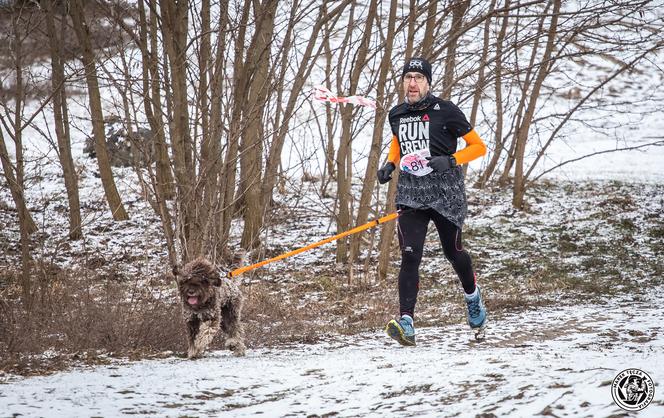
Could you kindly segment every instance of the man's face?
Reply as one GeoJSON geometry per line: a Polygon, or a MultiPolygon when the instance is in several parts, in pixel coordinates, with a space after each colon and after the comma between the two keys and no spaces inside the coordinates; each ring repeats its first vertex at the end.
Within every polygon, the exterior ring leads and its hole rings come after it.
{"type": "Polygon", "coordinates": [[[429,84],[426,77],[422,74],[417,72],[407,72],[403,78],[403,84],[404,94],[409,103],[415,103],[425,97],[429,90],[429,84]]]}

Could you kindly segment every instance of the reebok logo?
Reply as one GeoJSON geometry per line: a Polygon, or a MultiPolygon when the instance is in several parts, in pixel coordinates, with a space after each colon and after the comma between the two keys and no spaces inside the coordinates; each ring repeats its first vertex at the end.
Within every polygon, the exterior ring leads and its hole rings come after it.
{"type": "Polygon", "coordinates": [[[425,114],[422,119],[422,121],[429,121],[429,117],[428,114],[425,114]]]}
{"type": "Polygon", "coordinates": [[[440,110],[440,107],[438,103],[432,108],[435,110],[440,110]]]}
{"type": "Polygon", "coordinates": [[[418,122],[422,120],[421,116],[410,116],[412,117],[400,118],[399,123],[400,124],[416,122],[418,122]]]}

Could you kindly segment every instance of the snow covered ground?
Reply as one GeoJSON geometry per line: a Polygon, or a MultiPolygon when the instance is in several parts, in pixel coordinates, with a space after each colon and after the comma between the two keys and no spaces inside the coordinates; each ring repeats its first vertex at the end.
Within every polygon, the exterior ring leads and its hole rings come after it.
{"type": "MultiPolygon", "coordinates": [[[[249,350],[246,358],[236,358],[225,352],[213,352],[197,362],[176,357],[136,362],[113,360],[112,365],[73,369],[48,376],[26,377],[0,375],[0,417],[173,416],[482,416],[532,417],[537,415],[606,417],[617,416],[664,417],[664,318],[662,277],[654,278],[660,285],[639,296],[630,295],[572,306],[563,304],[491,318],[490,334],[482,344],[472,341],[465,325],[418,328],[417,348],[400,348],[380,331],[348,337],[335,337],[314,345],[295,345],[249,350]],[[640,413],[627,414],[611,400],[611,381],[622,369],[637,368],[647,372],[656,384],[654,401],[640,413]]],[[[95,162],[82,154],[83,143],[90,130],[84,103],[71,108],[77,128],[73,132],[74,157],[79,168],[84,208],[101,209],[85,212],[86,241],[39,248],[41,256],[68,267],[67,252],[90,256],[106,254],[110,264],[127,260],[127,247],[141,258],[144,270],[155,272],[165,257],[158,223],[141,196],[135,177],[129,170],[117,169],[118,184],[133,219],[118,226],[107,215],[95,162]]],[[[636,74],[618,79],[617,89],[633,95],[649,92],[641,107],[606,115],[592,109],[577,118],[585,123],[574,123],[552,146],[541,170],[592,153],[661,140],[663,91],[662,57],[653,57],[655,64],[635,81],[636,74]],[[599,120],[599,126],[587,126],[587,121],[599,120]]],[[[31,183],[26,194],[42,231],[55,243],[65,242],[64,189],[54,151],[34,129],[25,129],[29,172],[42,181],[31,183]]],[[[565,166],[546,177],[567,181],[589,180],[663,184],[664,146],[653,146],[638,150],[601,154],[565,166]]],[[[508,216],[506,206],[494,203],[471,219],[470,228],[505,223],[504,228],[528,228],[527,217],[508,216]]],[[[329,236],[331,224],[318,217],[306,233],[295,231],[292,237],[277,236],[265,242],[299,246],[329,236]]],[[[536,205],[545,209],[537,219],[543,223],[564,225],[573,219],[573,206],[561,199],[536,205]]],[[[283,166],[299,182],[298,166],[319,142],[300,144],[301,135],[294,135],[285,155],[297,155],[283,166]]],[[[0,244],[17,257],[17,228],[13,212],[0,233],[0,244]]],[[[634,197],[635,206],[651,208],[653,218],[662,219],[662,199],[651,198],[652,187],[644,186],[644,194],[634,197]]],[[[306,197],[294,207],[320,213],[330,208],[329,202],[314,197],[311,209],[306,197]]],[[[600,231],[579,238],[580,245],[593,246],[606,229],[592,225],[586,229],[600,231]]],[[[321,252],[309,252],[291,260],[294,269],[309,265],[321,252]]],[[[640,248],[644,239],[658,240],[641,232],[632,246],[640,248]]],[[[0,203],[12,201],[7,188],[0,189],[0,203]]],[[[370,135],[359,135],[355,148],[367,145],[370,135]]],[[[634,276],[635,269],[619,267],[625,276],[634,276]]],[[[589,79],[601,75],[598,71],[584,69],[589,79]]],[[[364,162],[357,162],[357,177],[364,173],[364,162]]],[[[477,129],[489,139],[488,128],[480,124],[477,129]]],[[[440,271],[440,264],[428,263],[426,268],[440,271]]],[[[641,254],[664,261],[663,254],[641,254]]],[[[472,163],[474,169],[486,163],[486,159],[472,163]]],[[[614,216],[620,220],[637,210],[614,216]]],[[[584,218],[583,223],[604,221],[584,218]]]]}
{"type": "Polygon", "coordinates": [[[120,363],[31,378],[5,378],[0,385],[0,416],[60,417],[117,416],[433,416],[531,417],[539,415],[604,417],[617,416],[664,417],[664,395],[660,386],[664,379],[664,309],[660,302],[664,294],[664,285],[636,297],[629,296],[581,305],[537,309],[493,319],[487,339],[480,343],[474,341],[465,325],[423,328],[418,329],[416,348],[401,348],[380,331],[354,336],[351,340],[333,339],[321,344],[250,350],[245,358],[235,358],[228,352],[211,352],[202,360],[191,361],[173,357],[162,360],[120,363]],[[627,414],[613,402],[610,382],[626,368],[637,368],[647,373],[655,383],[655,396],[651,404],[640,412],[627,414]]]}

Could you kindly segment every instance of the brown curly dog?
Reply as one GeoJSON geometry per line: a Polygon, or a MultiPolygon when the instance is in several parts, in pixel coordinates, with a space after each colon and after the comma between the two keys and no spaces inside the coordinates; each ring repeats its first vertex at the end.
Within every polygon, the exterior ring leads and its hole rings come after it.
{"type": "Polygon", "coordinates": [[[227,278],[221,278],[215,267],[207,260],[201,257],[189,262],[181,270],[173,269],[182,303],[182,311],[188,331],[188,350],[187,354],[190,359],[201,357],[206,349],[220,329],[225,337],[224,347],[233,351],[236,356],[245,356],[244,332],[241,320],[241,313],[243,302],[243,297],[237,285],[227,278]]]}

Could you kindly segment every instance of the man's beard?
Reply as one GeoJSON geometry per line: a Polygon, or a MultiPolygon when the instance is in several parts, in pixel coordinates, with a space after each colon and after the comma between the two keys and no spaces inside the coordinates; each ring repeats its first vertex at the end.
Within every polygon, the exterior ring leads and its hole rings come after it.
{"type": "Polygon", "coordinates": [[[420,110],[426,108],[430,103],[432,97],[429,91],[422,98],[413,103],[410,103],[410,102],[407,95],[405,101],[405,102],[410,110],[420,110]]]}

